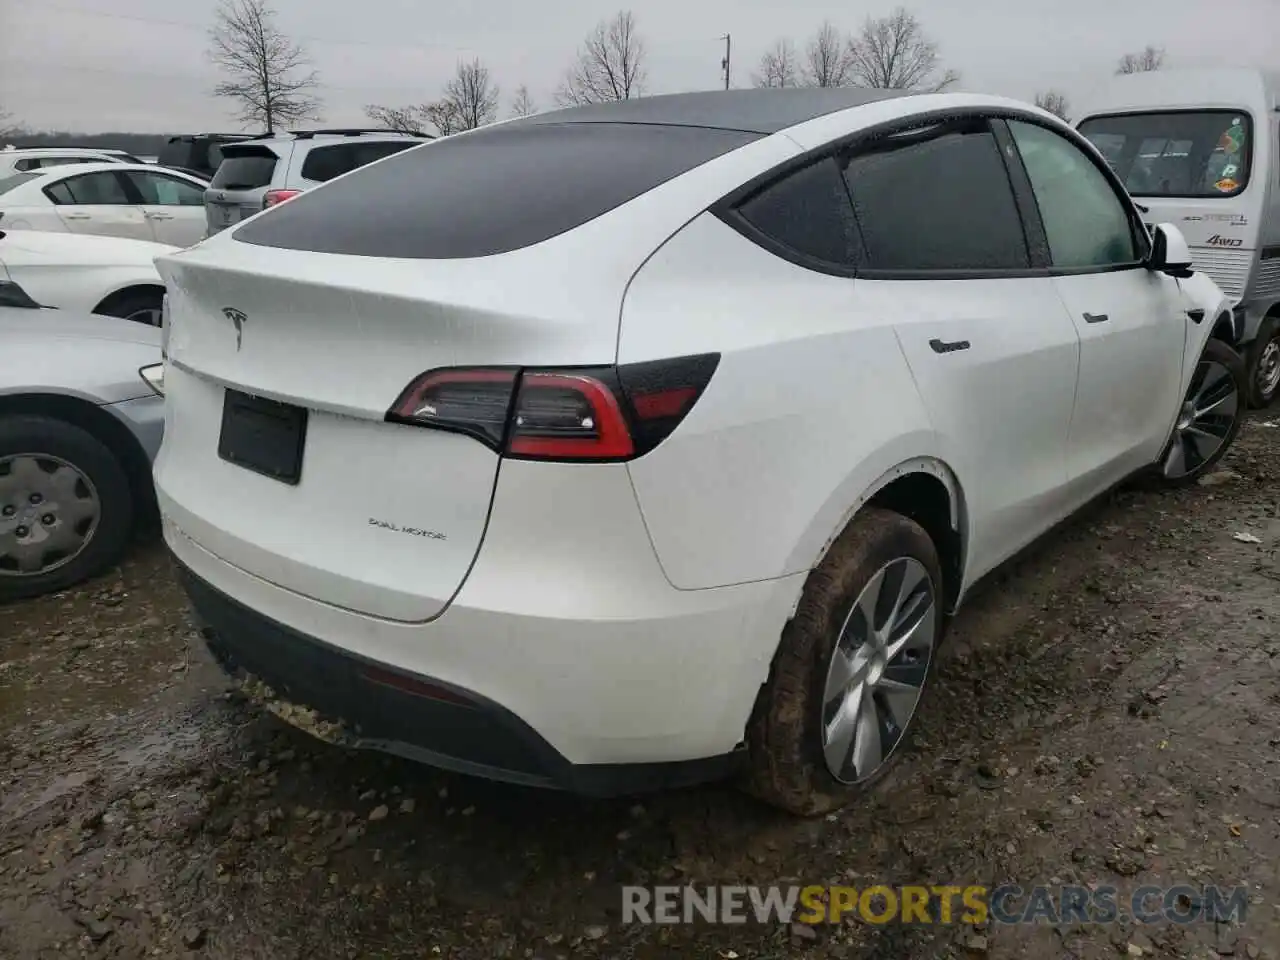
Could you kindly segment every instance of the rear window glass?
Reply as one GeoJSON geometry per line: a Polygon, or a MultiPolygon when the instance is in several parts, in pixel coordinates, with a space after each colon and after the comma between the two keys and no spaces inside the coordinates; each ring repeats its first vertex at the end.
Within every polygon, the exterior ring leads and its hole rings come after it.
{"type": "Polygon", "coordinates": [[[271,183],[278,157],[264,146],[250,148],[224,148],[223,152],[224,156],[211,182],[211,187],[228,190],[238,190],[255,189],[267,186],[271,183]]]}
{"type": "Polygon", "coordinates": [[[34,172],[29,173],[18,173],[4,178],[0,178],[0,194],[4,194],[40,175],[34,172]]]}
{"type": "Polygon", "coordinates": [[[1252,149],[1252,128],[1250,117],[1242,111],[1214,110],[1141,113],[1092,117],[1079,123],[1079,131],[1095,145],[1120,177],[1131,195],[1154,197],[1229,197],[1247,187],[1252,149]]]}
{"type": "Polygon", "coordinates": [[[309,152],[303,163],[300,174],[305,179],[324,182],[357,168],[415,145],[416,141],[381,141],[364,143],[358,142],[316,147],[309,152]]]}
{"type": "Polygon", "coordinates": [[[568,231],[707,161],[758,139],[760,134],[704,128],[638,124],[544,122],[503,125],[422,145],[318,190],[306,192],[235,232],[236,239],[261,245],[349,255],[423,259],[450,259],[486,256],[523,248],[568,231]]]}

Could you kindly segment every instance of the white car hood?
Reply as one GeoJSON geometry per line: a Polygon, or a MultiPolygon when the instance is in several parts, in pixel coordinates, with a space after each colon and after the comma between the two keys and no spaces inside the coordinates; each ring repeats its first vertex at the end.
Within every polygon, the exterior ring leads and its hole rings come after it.
{"type": "Polygon", "coordinates": [[[11,266],[45,264],[99,266],[127,266],[143,264],[151,265],[156,257],[176,251],[178,247],[148,241],[102,236],[19,229],[5,229],[0,217],[0,261],[11,266]]]}

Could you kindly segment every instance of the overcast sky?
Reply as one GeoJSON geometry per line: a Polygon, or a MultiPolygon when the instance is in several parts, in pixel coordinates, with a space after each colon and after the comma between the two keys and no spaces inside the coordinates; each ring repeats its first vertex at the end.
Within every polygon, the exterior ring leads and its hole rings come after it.
{"type": "MultiPolygon", "coordinates": [[[[217,77],[205,54],[214,0],[0,0],[0,106],[30,127],[99,131],[167,132],[236,128],[227,106],[208,94],[217,77]]],[[[410,104],[435,98],[460,58],[481,57],[501,87],[504,117],[515,88],[527,83],[539,108],[551,106],[553,92],[586,32],[616,8],[566,0],[489,0],[485,3],[437,0],[273,0],[279,26],[305,45],[321,78],[325,120],[338,125],[362,121],[364,104],[410,104]]],[[[962,72],[962,89],[1031,98],[1037,90],[1055,87],[1076,98],[1109,73],[1119,55],[1150,43],[1167,48],[1169,65],[1248,64],[1280,68],[1280,0],[914,0],[907,4],[940,46],[946,65],[962,72]]],[[[802,0],[637,0],[631,7],[647,49],[648,93],[718,87],[724,33],[732,33],[734,86],[746,86],[762,52],[780,35],[802,42],[826,18],[842,30],[854,30],[865,16],[889,13],[894,1],[869,5],[802,0]]]]}

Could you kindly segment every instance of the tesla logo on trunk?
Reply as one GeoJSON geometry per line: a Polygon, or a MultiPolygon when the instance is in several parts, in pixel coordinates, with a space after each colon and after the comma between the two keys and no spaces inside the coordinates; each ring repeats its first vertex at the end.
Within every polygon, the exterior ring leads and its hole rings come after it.
{"type": "Polygon", "coordinates": [[[231,307],[224,307],[222,310],[223,315],[233,323],[236,333],[236,347],[237,351],[241,350],[243,327],[247,320],[247,316],[239,310],[231,307]]]}
{"type": "Polygon", "coordinates": [[[1242,240],[1238,238],[1226,238],[1215,234],[1205,242],[1209,245],[1223,247],[1238,247],[1242,246],[1242,240]]]}

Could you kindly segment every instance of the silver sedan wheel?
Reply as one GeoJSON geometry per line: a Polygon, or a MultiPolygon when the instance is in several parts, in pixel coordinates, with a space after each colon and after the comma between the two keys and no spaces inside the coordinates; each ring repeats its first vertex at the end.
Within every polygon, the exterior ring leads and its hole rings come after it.
{"type": "Polygon", "coordinates": [[[27,577],[41,575],[69,563],[82,553],[97,532],[101,507],[97,490],[87,476],[67,461],[45,454],[30,453],[0,457],[0,576],[27,577]]]}
{"type": "Polygon", "coordinates": [[[1186,476],[1209,460],[1219,450],[1230,434],[1240,410],[1240,399],[1234,378],[1226,366],[1214,360],[1202,359],[1194,374],[1179,415],[1169,447],[1162,461],[1162,473],[1167,479],[1176,480],[1186,476]]]}
{"type": "Polygon", "coordinates": [[[870,778],[892,757],[916,711],[933,657],[937,610],[934,587],[925,567],[914,558],[902,557],[884,566],[859,594],[846,617],[829,664],[824,689],[821,728],[822,747],[828,771],[841,783],[854,784],[870,778]]]}

